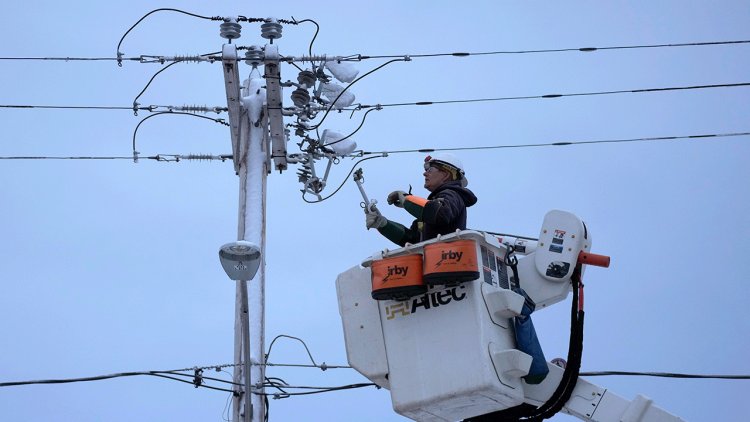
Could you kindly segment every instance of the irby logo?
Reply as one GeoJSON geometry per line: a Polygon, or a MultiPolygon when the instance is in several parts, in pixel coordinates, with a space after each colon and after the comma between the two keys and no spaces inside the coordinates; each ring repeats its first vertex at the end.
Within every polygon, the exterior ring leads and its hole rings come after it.
{"type": "Polygon", "coordinates": [[[389,266],[387,269],[387,274],[385,278],[383,278],[382,282],[384,283],[388,281],[392,276],[400,276],[404,277],[407,275],[409,268],[406,266],[400,267],[402,266],[389,266]]]}
{"type": "Polygon", "coordinates": [[[464,253],[460,251],[458,252],[451,250],[447,250],[449,251],[442,251],[441,255],[441,259],[434,266],[439,267],[446,259],[451,260],[455,260],[455,262],[460,262],[464,253]]]}

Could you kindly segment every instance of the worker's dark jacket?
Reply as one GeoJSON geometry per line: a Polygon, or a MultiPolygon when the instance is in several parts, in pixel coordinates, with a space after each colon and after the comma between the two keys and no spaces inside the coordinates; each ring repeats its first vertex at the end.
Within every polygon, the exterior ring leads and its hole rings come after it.
{"type": "Polygon", "coordinates": [[[435,238],[438,234],[443,235],[466,229],[467,215],[467,208],[477,203],[477,198],[469,189],[462,187],[460,181],[449,181],[440,186],[427,197],[428,201],[424,207],[417,207],[407,201],[405,207],[409,212],[417,217],[408,229],[400,224],[389,221],[387,225],[379,230],[383,235],[398,245],[403,246],[407,243],[416,243],[435,238]]]}

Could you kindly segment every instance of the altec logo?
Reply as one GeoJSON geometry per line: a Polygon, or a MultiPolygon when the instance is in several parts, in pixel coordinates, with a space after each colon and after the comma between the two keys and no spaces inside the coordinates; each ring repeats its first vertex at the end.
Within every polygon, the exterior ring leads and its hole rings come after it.
{"type": "Polygon", "coordinates": [[[387,320],[391,320],[399,316],[407,316],[415,313],[421,309],[427,310],[447,305],[453,302],[461,301],[466,298],[465,285],[461,285],[447,289],[428,293],[411,299],[406,301],[396,303],[385,307],[387,320]]]}
{"type": "Polygon", "coordinates": [[[441,259],[434,266],[438,267],[442,264],[444,260],[448,259],[449,260],[455,260],[455,262],[460,262],[462,258],[463,254],[462,250],[457,252],[452,250],[447,250],[449,251],[442,251],[441,254],[441,259]]]}
{"type": "Polygon", "coordinates": [[[386,277],[382,279],[383,283],[387,282],[392,276],[399,276],[404,277],[407,275],[409,268],[408,266],[389,266],[387,269],[387,273],[386,277]]]}

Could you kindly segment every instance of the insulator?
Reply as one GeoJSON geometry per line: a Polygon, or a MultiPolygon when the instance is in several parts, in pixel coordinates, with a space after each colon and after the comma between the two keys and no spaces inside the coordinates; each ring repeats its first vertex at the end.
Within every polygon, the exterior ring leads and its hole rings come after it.
{"type": "Polygon", "coordinates": [[[206,61],[209,59],[206,57],[199,56],[181,55],[177,55],[172,58],[173,61],[178,62],[201,62],[206,61]]]}
{"type": "Polygon", "coordinates": [[[245,63],[254,67],[256,67],[263,63],[264,54],[259,46],[250,46],[245,54],[245,63]]]}
{"type": "Polygon", "coordinates": [[[175,109],[179,109],[180,111],[196,113],[207,113],[215,110],[209,108],[205,106],[191,105],[185,105],[183,106],[175,109]]]}
{"type": "Polygon", "coordinates": [[[214,156],[209,154],[190,154],[182,158],[189,160],[202,161],[210,161],[215,160],[218,158],[214,156]]]}
{"type": "Polygon", "coordinates": [[[310,99],[310,94],[306,89],[302,88],[298,88],[291,93],[291,98],[296,107],[303,107],[309,103],[310,99]]]}
{"type": "Polygon", "coordinates": [[[240,38],[241,34],[240,35],[241,29],[241,25],[235,22],[224,22],[220,24],[220,36],[226,39],[230,40],[240,38]]]}
{"type": "Polygon", "coordinates": [[[300,72],[297,78],[299,84],[305,86],[309,88],[313,87],[316,80],[315,74],[309,70],[305,70],[300,72]]]}
{"type": "Polygon", "coordinates": [[[275,19],[269,18],[261,25],[261,34],[262,38],[273,40],[274,39],[280,39],[282,36],[282,25],[278,23],[275,19]]]}

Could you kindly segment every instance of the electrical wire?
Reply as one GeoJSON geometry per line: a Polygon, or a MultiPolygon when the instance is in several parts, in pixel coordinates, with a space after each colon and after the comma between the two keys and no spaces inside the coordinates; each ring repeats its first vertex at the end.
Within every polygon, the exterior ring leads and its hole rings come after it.
{"type": "Polygon", "coordinates": [[[301,343],[305,349],[313,365],[317,366],[317,365],[308,347],[305,342],[301,339],[297,337],[282,334],[276,336],[271,342],[265,357],[265,361],[269,359],[274,343],[280,338],[285,338],[295,340],[301,343]]]}
{"type": "Polygon", "coordinates": [[[436,148],[424,148],[405,150],[376,151],[372,152],[366,151],[362,152],[363,155],[386,155],[404,153],[429,153],[439,151],[461,151],[484,150],[502,149],[519,148],[544,147],[559,146],[600,144],[621,143],[646,142],[677,140],[688,140],[732,137],[749,136],[750,132],[738,132],[734,133],[704,134],[694,135],[670,136],[614,139],[578,141],[564,141],[547,143],[533,144],[500,145],[436,148]]]}
{"type": "MultiPolygon", "coordinates": [[[[706,89],[749,87],[750,81],[741,83],[715,84],[690,86],[649,88],[578,93],[564,94],[553,94],[484,98],[449,100],[427,101],[366,105],[361,104],[353,108],[342,108],[342,110],[357,111],[365,109],[380,109],[388,107],[417,106],[471,103],[519,100],[544,99],[567,97],[614,95],[629,93],[649,93],[706,89]]],[[[0,105],[0,108],[9,108],[30,109],[34,108],[47,109],[96,109],[119,110],[133,110],[133,107],[105,106],[65,106],[43,105],[0,105]]],[[[317,129],[332,109],[336,101],[349,87],[364,77],[392,62],[401,60],[394,60],[385,63],[361,76],[345,87],[327,109],[323,118],[318,124],[308,129],[317,129]]],[[[156,106],[140,107],[137,109],[152,111],[156,106]]]]}
{"type": "MultiPolygon", "coordinates": [[[[47,156],[1,156],[0,160],[125,160],[123,159],[132,160],[134,157],[116,156],[47,156]]],[[[153,157],[139,157],[145,159],[157,159],[154,155],[153,157]]]]}
{"type": "MultiPolygon", "coordinates": [[[[125,372],[87,377],[61,379],[49,379],[25,381],[5,382],[0,383],[0,387],[6,387],[30,385],[51,384],[61,384],[96,381],[125,377],[144,376],[154,376],[190,384],[195,386],[196,388],[201,387],[220,391],[233,392],[232,390],[209,386],[204,384],[197,385],[193,382],[178,378],[175,376],[191,377],[195,376],[191,374],[181,374],[178,372],[186,370],[151,371],[125,372]]],[[[227,382],[222,379],[221,382],[227,382]]]]}
{"type": "Polygon", "coordinates": [[[357,133],[363,126],[365,122],[367,115],[371,112],[376,110],[378,110],[374,108],[369,110],[363,115],[363,116],[362,120],[359,126],[352,132],[348,135],[342,138],[332,142],[322,145],[322,146],[326,147],[343,141],[351,137],[357,133]]]}
{"type": "MultiPolygon", "coordinates": [[[[354,60],[394,58],[407,56],[413,58],[446,57],[450,56],[457,57],[492,55],[512,55],[546,53],[573,52],[588,52],[618,50],[664,48],[726,45],[749,44],[750,40],[730,40],[726,41],[716,41],[683,43],[640,45],[634,45],[599,47],[588,47],[572,48],[525,50],[493,51],[468,53],[470,52],[453,52],[449,53],[386,55],[354,55],[350,56],[354,60]]],[[[126,58],[108,57],[0,57],[0,60],[8,60],[57,61],[115,61],[119,60],[140,61],[139,57],[126,58]]],[[[244,18],[249,22],[259,22],[263,19],[252,19],[244,18]]],[[[300,23],[308,21],[313,22],[310,18],[296,22],[300,23]]]]}
{"type": "MultiPolygon", "coordinates": [[[[78,383],[126,377],[143,376],[156,376],[196,385],[191,381],[187,381],[174,377],[179,376],[192,378],[196,375],[180,373],[189,371],[193,372],[212,369],[238,366],[238,364],[227,364],[219,365],[167,370],[158,370],[123,372],[96,376],[59,379],[48,379],[21,381],[0,382],[0,387],[10,387],[32,385],[78,383]]],[[[587,372],[580,372],[580,376],[639,376],[684,379],[713,379],[736,380],[750,380],[750,374],[697,374],[662,372],[602,371],[589,371],[587,372]]],[[[291,386],[280,378],[269,378],[279,380],[284,383],[283,387],[290,389],[324,389],[331,390],[342,389],[342,387],[291,386]]],[[[239,385],[231,381],[201,375],[200,378],[233,385],[239,385]]],[[[376,384],[353,384],[360,386],[371,386],[376,384]]],[[[276,366],[297,366],[293,365],[277,364],[276,366]]],[[[200,387],[210,388],[211,387],[201,384],[200,387]]],[[[233,392],[232,390],[218,390],[222,391],[233,392]]],[[[219,389],[215,387],[211,389],[219,389]]]]}
{"type": "MultiPolygon", "coordinates": [[[[178,63],[182,63],[191,60],[186,59],[184,60],[177,60],[167,65],[155,73],[150,79],[146,85],[135,98],[133,101],[133,105],[132,109],[137,117],[137,112],[139,108],[138,100],[145,92],[157,76],[172,66],[178,63]]],[[[217,53],[207,53],[199,55],[199,57],[205,57],[210,56],[217,53]]]]}
{"type": "Polygon", "coordinates": [[[119,58],[113,57],[0,57],[0,60],[11,61],[63,61],[67,62],[72,61],[118,61],[116,60],[124,61],[140,61],[140,57],[133,57],[127,58],[123,57],[119,58]]]}
{"type": "Polygon", "coordinates": [[[416,106],[471,103],[508,101],[519,100],[548,99],[566,97],[600,96],[605,95],[614,95],[630,93],[648,93],[705,89],[745,87],[750,86],[750,82],[744,82],[740,83],[715,84],[672,87],[648,88],[591,92],[564,94],[527,95],[523,96],[501,97],[450,100],[408,102],[387,104],[365,105],[359,105],[357,109],[394,107],[407,106],[416,106]]]}
{"type": "Polygon", "coordinates": [[[745,380],[750,379],[750,375],[727,375],[705,374],[665,373],[667,372],[640,372],[618,371],[594,371],[590,372],[581,372],[580,376],[635,376],[658,377],[670,378],[693,379],[716,379],[739,380],[745,380]]]}
{"type": "MultiPolygon", "coordinates": [[[[382,388],[375,383],[359,383],[357,384],[353,384],[331,387],[296,387],[284,386],[284,388],[291,388],[306,389],[308,388],[317,389],[316,391],[296,392],[285,392],[282,394],[286,397],[279,397],[278,393],[266,393],[254,392],[253,394],[264,396],[270,396],[274,398],[286,398],[290,396],[297,396],[317,394],[344,390],[371,387],[382,388]]],[[[273,384],[268,386],[274,386],[273,384]]]]}
{"type": "MultiPolygon", "coordinates": [[[[138,156],[138,159],[146,159],[164,162],[199,161],[224,161],[232,159],[232,155],[227,154],[223,155],[199,154],[178,155],[176,154],[158,154],[154,156],[138,156]]],[[[0,160],[133,160],[132,156],[127,157],[125,156],[0,156],[0,160]]]]}
{"type": "MultiPolygon", "coordinates": [[[[45,105],[0,105],[0,108],[23,109],[58,109],[81,110],[133,110],[133,106],[127,107],[129,106],[67,106],[45,105]]],[[[139,110],[148,110],[150,111],[148,107],[140,107],[139,110]]]]}
{"type": "Polygon", "coordinates": [[[213,118],[196,114],[184,112],[168,111],[158,112],[150,115],[144,118],[139,122],[134,131],[132,139],[132,144],[134,157],[137,157],[136,142],[136,138],[138,130],[143,123],[147,120],[154,117],[161,115],[167,114],[174,115],[184,115],[196,117],[216,122],[224,125],[229,127],[229,124],[224,121],[224,119],[213,118]]]}
{"type": "MultiPolygon", "coordinates": [[[[313,56],[312,51],[313,45],[319,33],[320,29],[320,28],[319,24],[315,21],[311,19],[305,19],[297,21],[292,15],[292,20],[297,24],[307,22],[313,23],[316,27],[316,29],[309,46],[308,52],[311,57],[313,56]]],[[[314,62],[311,63],[314,65],[314,62]]]]}
{"type": "MultiPolygon", "coordinates": [[[[483,150],[540,147],[618,143],[646,142],[676,140],[694,140],[731,137],[750,136],[750,132],[739,132],[737,133],[703,134],[699,135],[670,136],[601,140],[556,142],[536,144],[502,145],[443,148],[426,148],[407,150],[380,151],[376,152],[363,151],[361,155],[374,155],[366,158],[383,158],[391,154],[408,153],[429,153],[438,151],[483,150]]],[[[133,156],[0,156],[0,160],[132,160],[133,156]]],[[[168,161],[179,162],[185,160],[196,160],[200,161],[215,160],[225,161],[233,158],[232,155],[210,155],[204,154],[184,155],[159,154],[154,156],[139,156],[138,159],[147,159],[159,161],[168,161]]],[[[486,232],[493,235],[509,236],[532,240],[538,239],[503,233],[486,232]]],[[[310,203],[315,203],[320,201],[304,201],[310,203]]],[[[176,112],[160,112],[164,113],[178,113],[176,112]]],[[[207,117],[196,115],[198,117],[208,118],[207,117]]],[[[347,177],[351,175],[353,168],[347,177]]],[[[360,159],[355,165],[362,161],[360,159]]],[[[343,186],[344,182],[337,190],[343,186]]]]}
{"type": "Polygon", "coordinates": [[[350,87],[365,77],[375,72],[392,63],[399,61],[409,61],[406,59],[395,59],[384,63],[380,65],[360,76],[347,85],[337,96],[331,103],[325,112],[321,120],[314,126],[307,128],[311,130],[319,128],[330,112],[333,109],[336,102],[350,87]]]}
{"type": "Polygon", "coordinates": [[[358,164],[362,162],[370,159],[379,158],[383,158],[387,156],[387,153],[382,155],[378,155],[361,159],[354,163],[354,164],[349,172],[342,182],[337,188],[334,192],[327,196],[316,201],[311,201],[305,198],[306,191],[302,193],[302,200],[307,203],[319,203],[331,198],[333,196],[340,191],[340,189],[344,186],[346,182],[349,178],[358,164]]]}
{"type": "Polygon", "coordinates": [[[160,9],[155,9],[149,12],[142,17],[125,32],[118,43],[116,51],[117,56],[118,66],[122,67],[121,58],[122,54],[120,50],[121,45],[127,35],[139,24],[147,17],[154,13],[162,11],[169,11],[181,13],[193,17],[214,21],[219,20],[223,20],[223,18],[218,16],[212,17],[204,16],[195,14],[178,9],[170,8],[158,8],[160,9]]]}
{"type": "Polygon", "coordinates": [[[612,50],[641,49],[664,48],[704,46],[742,44],[749,44],[750,40],[733,40],[729,41],[716,41],[668,44],[634,45],[599,47],[564,48],[556,49],[518,50],[479,52],[472,53],[464,52],[441,53],[425,54],[393,55],[368,55],[354,56],[361,60],[370,59],[380,59],[400,57],[420,58],[452,56],[457,57],[492,55],[510,55],[567,52],[588,52],[612,50]]]}

